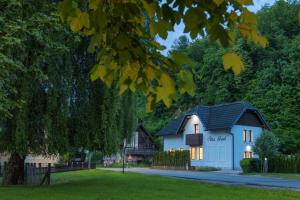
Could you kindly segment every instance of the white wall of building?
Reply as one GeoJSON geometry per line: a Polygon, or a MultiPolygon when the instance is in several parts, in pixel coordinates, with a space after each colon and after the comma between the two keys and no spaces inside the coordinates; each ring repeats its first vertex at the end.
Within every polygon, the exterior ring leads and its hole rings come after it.
{"type": "MultiPolygon", "coordinates": [[[[235,169],[240,169],[240,162],[243,158],[243,155],[245,151],[252,151],[253,153],[253,148],[255,144],[256,139],[259,137],[262,131],[262,128],[258,127],[249,126],[241,125],[234,125],[231,130],[231,131],[234,135],[234,144],[235,142],[234,151],[234,155],[235,159],[234,164],[235,169]],[[243,139],[243,134],[244,130],[248,130],[247,131],[251,130],[253,135],[253,139],[252,142],[249,142],[248,138],[246,143],[243,139]]],[[[254,157],[258,157],[258,156],[254,154],[254,157]]]]}
{"type": "Polygon", "coordinates": [[[169,151],[172,147],[179,151],[179,148],[184,148],[185,150],[189,150],[190,146],[186,145],[185,139],[187,134],[194,134],[194,124],[199,124],[200,134],[203,134],[203,160],[192,160],[191,163],[192,166],[211,166],[231,169],[233,161],[232,160],[232,136],[225,132],[215,132],[205,131],[205,128],[198,117],[194,114],[187,122],[184,128],[183,134],[175,136],[170,136],[164,137],[164,151],[169,151]]]}
{"type": "MultiPolygon", "coordinates": [[[[191,163],[192,166],[208,166],[219,167],[225,169],[233,169],[233,161],[234,163],[234,169],[240,169],[240,162],[243,158],[245,151],[253,151],[254,144],[256,139],[262,132],[262,128],[258,127],[239,125],[234,125],[230,131],[205,131],[205,128],[198,117],[194,114],[187,122],[184,128],[183,134],[178,135],[174,136],[168,136],[164,137],[164,151],[168,151],[172,148],[178,150],[183,147],[185,150],[189,150],[191,146],[186,145],[185,139],[187,134],[194,134],[194,124],[199,124],[200,130],[200,134],[203,134],[203,160],[192,160],[191,163]],[[245,129],[248,130],[252,130],[253,138],[252,142],[244,142],[243,137],[243,133],[245,129]],[[234,140],[234,148],[233,145],[233,138],[234,140]]],[[[258,157],[255,154],[254,157],[258,157]]]]}

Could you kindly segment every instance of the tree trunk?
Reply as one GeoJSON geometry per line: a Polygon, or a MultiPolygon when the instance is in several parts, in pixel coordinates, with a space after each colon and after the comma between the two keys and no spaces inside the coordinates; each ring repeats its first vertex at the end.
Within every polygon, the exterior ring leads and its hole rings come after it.
{"type": "Polygon", "coordinates": [[[3,184],[8,185],[12,185],[23,184],[24,182],[24,166],[25,156],[20,156],[20,155],[16,153],[12,153],[9,159],[4,173],[3,184]]]}

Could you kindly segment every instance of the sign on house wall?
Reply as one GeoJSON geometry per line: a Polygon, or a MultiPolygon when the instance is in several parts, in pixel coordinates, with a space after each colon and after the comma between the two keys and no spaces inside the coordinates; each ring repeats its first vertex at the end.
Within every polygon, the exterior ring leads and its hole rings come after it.
{"type": "Polygon", "coordinates": [[[227,139],[227,137],[225,136],[209,136],[208,139],[209,142],[220,142],[228,140],[227,139]]]}

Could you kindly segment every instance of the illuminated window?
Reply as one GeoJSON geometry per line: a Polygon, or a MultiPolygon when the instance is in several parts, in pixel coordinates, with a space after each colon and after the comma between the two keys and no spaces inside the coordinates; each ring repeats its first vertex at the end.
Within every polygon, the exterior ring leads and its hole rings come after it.
{"type": "Polygon", "coordinates": [[[195,134],[199,134],[200,133],[199,124],[194,124],[194,132],[195,134]]]}
{"type": "Polygon", "coordinates": [[[253,141],[252,130],[249,130],[249,142],[252,142],[253,141]]]}
{"type": "Polygon", "coordinates": [[[195,160],[195,148],[194,147],[190,147],[190,156],[191,160],[195,160]]]}
{"type": "Polygon", "coordinates": [[[197,153],[197,160],[203,160],[203,148],[202,147],[198,147],[197,150],[198,150],[197,153]]]}
{"type": "Polygon", "coordinates": [[[177,150],[174,148],[170,148],[169,152],[170,151],[171,152],[175,152],[177,150]]]}
{"type": "Polygon", "coordinates": [[[249,151],[245,151],[243,156],[244,160],[246,158],[253,158],[253,152],[249,151]]]}
{"type": "Polygon", "coordinates": [[[247,140],[247,130],[244,130],[243,135],[243,141],[246,142],[247,140]]]}
{"type": "Polygon", "coordinates": [[[181,147],[180,149],[179,147],[179,151],[182,152],[184,151],[184,148],[181,147]]]}

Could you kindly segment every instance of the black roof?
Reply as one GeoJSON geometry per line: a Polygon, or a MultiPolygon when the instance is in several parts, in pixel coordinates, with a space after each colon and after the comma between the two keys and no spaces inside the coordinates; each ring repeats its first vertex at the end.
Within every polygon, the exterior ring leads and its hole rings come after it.
{"type": "Polygon", "coordinates": [[[255,112],[262,122],[266,127],[266,128],[270,129],[268,125],[264,119],[262,115],[257,108],[246,102],[232,102],[234,103],[229,103],[210,106],[204,105],[199,105],[195,107],[185,114],[177,118],[169,123],[162,129],[158,133],[159,136],[175,135],[179,133],[181,127],[187,119],[186,117],[194,114],[198,116],[203,124],[206,130],[218,130],[231,129],[233,125],[237,122],[246,111],[251,111],[255,112]]]}

